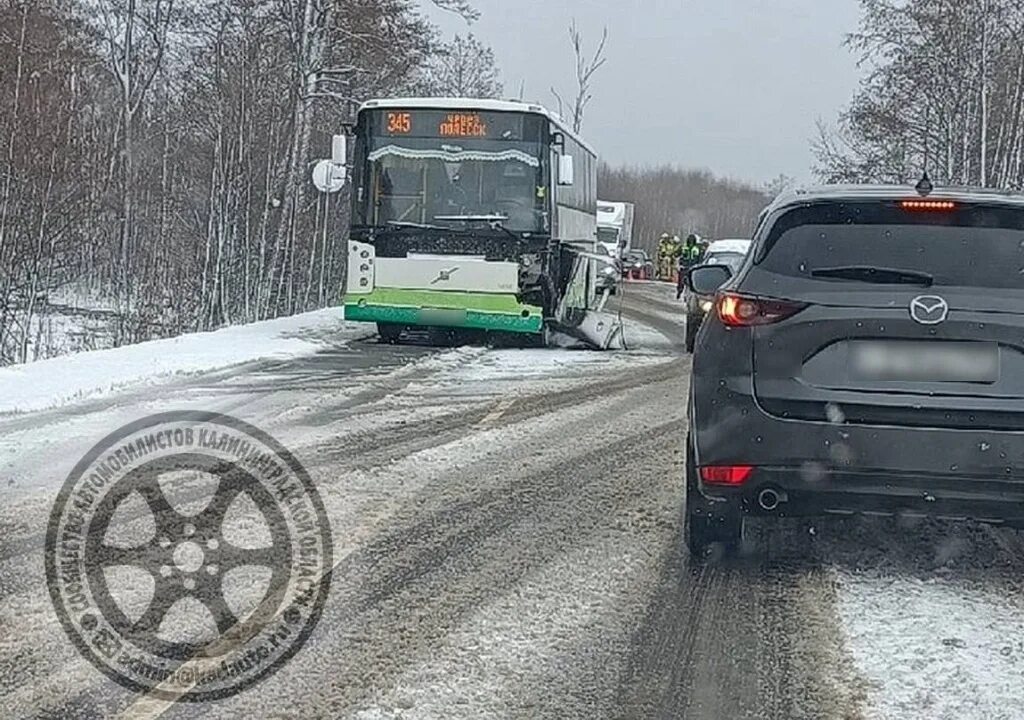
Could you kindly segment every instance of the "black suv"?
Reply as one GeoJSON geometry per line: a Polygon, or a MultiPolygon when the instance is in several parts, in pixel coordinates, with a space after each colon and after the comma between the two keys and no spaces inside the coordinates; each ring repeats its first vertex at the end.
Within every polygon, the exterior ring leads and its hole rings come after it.
{"type": "Polygon", "coordinates": [[[763,214],[749,255],[735,274],[727,266],[704,265],[689,271],[689,282],[698,293],[715,294],[715,305],[697,336],[688,412],[690,429],[686,449],[686,537],[691,553],[703,557],[712,545],[736,546],[748,515],[896,514],[976,520],[1024,527],[1024,197],[995,192],[936,190],[924,197],[904,187],[836,186],[781,195],[763,214]]]}

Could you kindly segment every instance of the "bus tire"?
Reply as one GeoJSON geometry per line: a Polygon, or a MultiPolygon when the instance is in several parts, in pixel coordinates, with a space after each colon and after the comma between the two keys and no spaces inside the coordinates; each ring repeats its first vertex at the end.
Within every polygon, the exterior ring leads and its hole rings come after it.
{"type": "Polygon", "coordinates": [[[392,323],[387,323],[377,322],[377,330],[379,338],[382,343],[394,344],[398,342],[404,328],[400,325],[392,323]]]}

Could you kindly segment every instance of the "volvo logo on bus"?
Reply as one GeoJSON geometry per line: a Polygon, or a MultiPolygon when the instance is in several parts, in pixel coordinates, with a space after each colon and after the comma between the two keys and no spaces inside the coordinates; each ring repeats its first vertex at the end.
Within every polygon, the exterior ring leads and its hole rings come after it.
{"type": "Polygon", "coordinates": [[[947,301],[939,296],[928,295],[915,297],[910,304],[910,314],[913,320],[924,325],[935,325],[944,322],[948,316],[949,308],[947,301]]]}
{"type": "Polygon", "coordinates": [[[449,269],[442,269],[434,280],[429,284],[433,285],[442,282],[447,282],[451,280],[453,274],[461,268],[457,266],[449,269]]]}

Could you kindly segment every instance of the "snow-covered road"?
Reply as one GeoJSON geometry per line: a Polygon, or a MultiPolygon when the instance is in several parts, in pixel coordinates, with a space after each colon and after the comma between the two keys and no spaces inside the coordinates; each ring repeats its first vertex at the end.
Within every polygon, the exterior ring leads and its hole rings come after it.
{"type": "MultiPolygon", "coordinates": [[[[823,523],[758,526],[755,550],[738,561],[693,567],[681,552],[679,517],[688,361],[680,355],[681,336],[672,287],[631,283],[624,297],[630,351],[618,353],[389,346],[327,314],[243,330],[226,351],[202,337],[206,360],[175,361],[175,353],[189,354],[189,338],[181,339],[149,372],[135,348],[130,377],[87,383],[85,370],[18,388],[17,413],[0,416],[0,713],[14,717],[272,717],[389,719],[466,718],[1024,718],[1024,546],[1013,532],[966,526],[846,519],[823,523]],[[105,678],[72,647],[53,614],[43,572],[43,541],[49,512],[65,476],[96,441],[129,421],[168,410],[204,410],[234,415],[272,434],[300,460],[319,490],[333,531],[333,580],[322,618],[303,649],[269,678],[233,697],[213,703],[156,703],[105,678]]],[[[62,361],[80,369],[93,360],[62,361]]]]}

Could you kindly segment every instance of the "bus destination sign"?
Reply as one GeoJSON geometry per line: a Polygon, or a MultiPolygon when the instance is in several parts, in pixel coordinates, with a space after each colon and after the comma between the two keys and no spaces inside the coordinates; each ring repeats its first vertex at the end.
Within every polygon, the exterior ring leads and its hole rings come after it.
{"type": "Polygon", "coordinates": [[[440,137],[473,137],[486,138],[488,133],[488,126],[481,118],[479,114],[473,113],[451,113],[446,115],[443,121],[439,124],[438,133],[440,137]]]}
{"type": "Polygon", "coordinates": [[[415,113],[407,111],[388,111],[385,116],[385,126],[387,135],[435,136],[445,138],[487,138],[489,134],[489,122],[478,113],[474,112],[415,113]]]}

